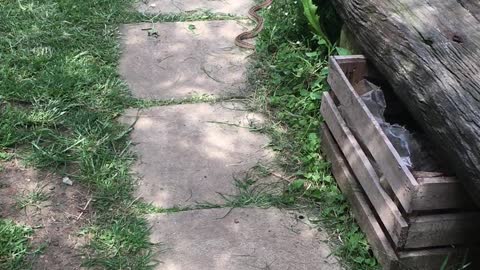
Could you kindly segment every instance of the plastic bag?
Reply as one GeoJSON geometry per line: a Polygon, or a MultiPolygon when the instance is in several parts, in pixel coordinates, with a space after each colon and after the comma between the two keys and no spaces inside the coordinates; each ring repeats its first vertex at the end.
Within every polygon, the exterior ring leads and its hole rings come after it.
{"type": "Polygon", "coordinates": [[[436,171],[438,166],[428,151],[424,149],[425,142],[421,138],[400,125],[387,123],[384,116],[386,108],[386,101],[383,91],[377,86],[366,80],[361,83],[363,83],[365,94],[361,95],[361,98],[374,117],[380,125],[383,131],[399,154],[402,161],[408,168],[420,171],[436,171]]]}
{"type": "Polygon", "coordinates": [[[386,107],[386,103],[383,91],[377,86],[373,84],[368,81],[364,80],[364,85],[366,93],[361,96],[362,101],[363,100],[367,107],[380,124],[381,123],[385,122],[384,114],[386,107]]]}

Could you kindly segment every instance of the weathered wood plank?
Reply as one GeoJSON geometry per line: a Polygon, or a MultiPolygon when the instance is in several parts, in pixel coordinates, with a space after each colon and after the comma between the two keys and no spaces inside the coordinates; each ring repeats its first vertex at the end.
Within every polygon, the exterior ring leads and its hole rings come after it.
{"type": "Polygon", "coordinates": [[[416,194],[412,203],[414,209],[474,209],[476,206],[468,195],[460,181],[454,177],[420,177],[416,179],[419,184],[416,194]]]}
{"type": "Polygon", "coordinates": [[[408,235],[404,248],[411,248],[434,247],[460,244],[464,245],[471,244],[476,244],[480,243],[480,235],[478,232],[478,225],[480,221],[480,213],[476,212],[477,213],[463,213],[439,214],[413,217],[409,219],[410,226],[408,235]]]}
{"type": "Polygon", "coordinates": [[[335,60],[343,73],[349,82],[353,85],[357,84],[357,83],[365,78],[368,74],[369,70],[367,64],[367,59],[362,55],[353,55],[349,56],[335,56],[335,60]]]}
{"type": "Polygon", "coordinates": [[[341,151],[338,147],[336,142],[333,138],[327,126],[323,124],[321,132],[321,137],[322,149],[331,163],[332,171],[338,185],[349,202],[353,213],[356,220],[361,229],[365,234],[375,256],[385,269],[390,269],[398,259],[393,249],[370,207],[365,194],[353,175],[341,151]]]}
{"type": "MultiPolygon", "coordinates": [[[[409,251],[399,252],[399,269],[404,270],[437,270],[442,269],[442,267],[447,259],[448,261],[446,269],[462,269],[464,261],[466,264],[472,261],[467,257],[471,253],[469,249],[465,248],[437,248],[435,249],[429,249],[413,251],[409,251]]],[[[473,267],[464,268],[467,269],[478,269],[473,267]]]]}
{"type": "Polygon", "coordinates": [[[441,172],[434,172],[416,171],[411,172],[416,179],[421,178],[426,178],[439,177],[446,176],[445,173],[441,172]]]}
{"type": "Polygon", "coordinates": [[[380,180],[373,167],[353,135],[340,115],[339,111],[336,108],[333,101],[328,93],[324,93],[322,100],[321,112],[325,120],[348,162],[356,177],[360,183],[377,213],[381,217],[382,222],[396,246],[403,246],[406,239],[408,225],[402,216],[399,210],[392,200],[380,185],[380,180]]]}
{"type": "Polygon", "coordinates": [[[381,128],[368,109],[351,85],[336,59],[340,61],[343,59],[332,57],[330,59],[330,69],[328,81],[333,91],[340,102],[345,109],[343,115],[350,128],[352,128],[357,136],[368,149],[375,160],[405,211],[409,213],[413,211],[411,203],[417,188],[418,184],[409,170],[401,161],[401,159],[394,147],[383,132],[381,128]]]}
{"type": "Polygon", "coordinates": [[[369,60],[388,80],[394,91],[407,107],[410,113],[436,146],[438,151],[453,169],[475,201],[480,206],[480,140],[480,60],[480,28],[479,17],[480,5],[478,0],[410,0],[406,1],[390,0],[332,0],[348,28],[352,31],[369,60]]]}

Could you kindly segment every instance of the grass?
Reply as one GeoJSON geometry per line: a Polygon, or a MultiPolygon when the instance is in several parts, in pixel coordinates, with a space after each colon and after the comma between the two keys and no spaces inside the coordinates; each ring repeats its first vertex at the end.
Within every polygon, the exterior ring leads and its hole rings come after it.
{"type": "MultiPolygon", "coordinates": [[[[279,152],[279,162],[289,175],[295,175],[295,180],[282,196],[287,198],[288,205],[301,205],[322,210],[319,218],[328,228],[338,244],[336,252],[351,269],[362,270],[370,270],[379,268],[364,235],[356,224],[348,205],[331,175],[329,163],[321,157],[319,131],[322,118],[319,112],[321,94],[329,89],[326,79],[328,72],[328,56],[337,50],[331,47],[336,42],[327,42],[323,39],[328,36],[332,40],[336,41],[341,25],[328,2],[324,2],[319,9],[320,21],[326,26],[322,37],[313,34],[304,15],[301,1],[274,0],[271,8],[265,12],[265,27],[257,41],[257,52],[256,62],[250,80],[257,90],[252,99],[251,106],[255,109],[267,114],[271,120],[270,125],[262,130],[272,137],[272,147],[279,152]]],[[[276,201],[285,202],[284,198],[278,197],[266,199],[272,205],[283,206],[276,201]]],[[[260,205],[265,203],[265,198],[246,193],[249,200],[260,200],[260,205]]]]}
{"type": "MultiPolygon", "coordinates": [[[[118,25],[123,23],[242,19],[228,14],[215,14],[209,11],[203,11],[173,15],[152,15],[136,13],[131,8],[134,0],[88,0],[84,1],[66,0],[5,0],[0,5],[0,60],[0,111],[2,118],[0,125],[0,159],[5,160],[15,157],[36,168],[53,171],[63,176],[67,176],[81,183],[92,191],[95,217],[83,231],[91,240],[85,252],[85,266],[109,269],[151,269],[153,246],[148,242],[149,229],[139,210],[132,195],[134,180],[130,173],[130,167],[135,157],[129,151],[128,128],[118,124],[115,120],[127,107],[144,108],[154,106],[203,102],[215,102],[220,100],[207,96],[195,96],[181,100],[149,101],[131,98],[127,87],[116,72],[119,58],[118,25]]],[[[36,204],[46,199],[41,191],[18,197],[18,208],[36,204]]]]}
{"type": "MultiPolygon", "coordinates": [[[[129,105],[147,105],[130,97],[128,90],[117,74],[119,51],[117,36],[119,23],[146,21],[150,22],[207,19],[224,19],[233,17],[225,15],[216,15],[206,12],[177,16],[151,16],[135,14],[129,11],[132,0],[95,0],[79,1],[69,0],[21,1],[7,0],[0,3],[0,60],[0,109],[2,116],[0,127],[0,150],[7,150],[30,165],[43,169],[47,169],[72,178],[91,189],[94,197],[93,203],[96,213],[95,217],[84,230],[91,238],[86,254],[85,266],[109,269],[152,269],[152,245],[148,242],[149,228],[142,216],[132,207],[134,200],[132,196],[134,180],[130,173],[130,166],[135,157],[128,151],[128,129],[116,123],[115,119],[129,105]]],[[[2,251],[1,255],[2,269],[16,269],[28,248],[25,230],[3,220],[0,224],[2,233],[13,233],[12,237],[2,236],[10,245],[1,245],[2,251]]],[[[35,192],[18,198],[18,206],[22,208],[46,200],[43,192],[35,192]]],[[[2,159],[10,158],[12,154],[1,154],[2,159]]]]}
{"type": "MultiPolygon", "coordinates": [[[[153,106],[203,102],[215,102],[220,100],[207,96],[195,96],[181,100],[149,101],[131,98],[127,87],[116,72],[119,58],[118,27],[121,23],[243,19],[235,16],[204,11],[174,15],[152,15],[135,13],[131,8],[134,0],[42,0],[5,0],[0,5],[0,60],[0,111],[2,118],[0,125],[0,159],[5,160],[15,157],[34,167],[52,171],[71,178],[89,188],[94,193],[92,202],[96,216],[82,232],[89,235],[90,242],[86,248],[84,266],[107,269],[150,269],[156,264],[152,260],[153,245],[148,241],[149,229],[143,217],[149,207],[139,207],[132,195],[134,180],[130,172],[130,167],[135,158],[129,151],[129,128],[120,125],[114,120],[128,107],[145,108],[153,106]]],[[[36,204],[46,199],[43,192],[35,192],[18,197],[18,208],[36,204]]],[[[16,269],[10,266],[1,269],[16,269]]]]}
{"type": "Polygon", "coordinates": [[[24,260],[28,254],[29,247],[28,240],[32,233],[33,232],[31,228],[26,227],[14,224],[12,221],[6,220],[0,220],[0,269],[26,269],[27,265],[24,260]]]}

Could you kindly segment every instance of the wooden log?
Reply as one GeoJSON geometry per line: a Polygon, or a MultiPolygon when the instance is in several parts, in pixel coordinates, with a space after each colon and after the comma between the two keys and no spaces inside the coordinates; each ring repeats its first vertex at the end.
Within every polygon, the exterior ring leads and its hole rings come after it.
{"type": "Polygon", "coordinates": [[[348,27],[356,36],[358,42],[369,59],[386,77],[399,97],[419,124],[436,145],[440,153],[449,162],[456,173],[463,181],[476,203],[480,206],[480,140],[480,60],[480,29],[479,0],[474,0],[333,0],[334,5],[348,27]]]}

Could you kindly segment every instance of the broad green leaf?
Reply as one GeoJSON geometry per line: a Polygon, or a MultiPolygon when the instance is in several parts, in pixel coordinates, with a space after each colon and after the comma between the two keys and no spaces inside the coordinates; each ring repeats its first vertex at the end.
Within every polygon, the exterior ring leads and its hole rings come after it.
{"type": "Polygon", "coordinates": [[[351,53],[348,49],[340,47],[336,47],[336,52],[337,50],[338,55],[344,56],[345,55],[351,55],[351,53]]]}
{"type": "Polygon", "coordinates": [[[310,26],[315,34],[319,37],[319,42],[325,41],[327,46],[330,48],[332,47],[331,43],[328,39],[328,38],[320,23],[320,17],[318,16],[317,11],[318,7],[313,3],[313,0],[302,0],[302,2],[304,13],[308,21],[310,26]]]}

